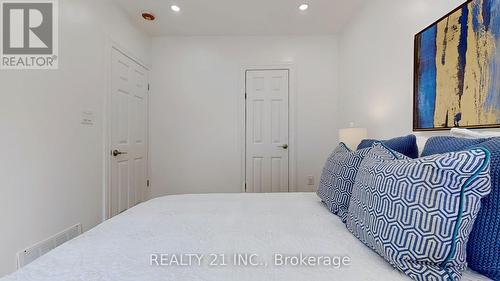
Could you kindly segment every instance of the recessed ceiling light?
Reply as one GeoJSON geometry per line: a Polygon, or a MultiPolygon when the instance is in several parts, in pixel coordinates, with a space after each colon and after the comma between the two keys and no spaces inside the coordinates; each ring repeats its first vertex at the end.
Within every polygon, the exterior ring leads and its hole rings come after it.
{"type": "Polygon", "coordinates": [[[179,6],[175,5],[171,5],[171,7],[170,7],[172,11],[176,12],[180,12],[180,10],[181,10],[179,6]]]}
{"type": "Polygon", "coordinates": [[[151,12],[143,12],[142,15],[143,18],[148,21],[154,21],[155,19],[154,13],[153,15],[151,12]]]}
{"type": "Polygon", "coordinates": [[[309,5],[304,3],[305,4],[301,4],[299,7],[299,10],[304,11],[306,11],[309,7],[309,5]]]}

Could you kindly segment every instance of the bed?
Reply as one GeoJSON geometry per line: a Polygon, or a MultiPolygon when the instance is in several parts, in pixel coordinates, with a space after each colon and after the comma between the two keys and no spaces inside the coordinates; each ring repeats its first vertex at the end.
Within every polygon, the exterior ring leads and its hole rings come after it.
{"type": "MultiPolygon", "coordinates": [[[[54,281],[139,281],[173,280],[177,281],[274,280],[313,280],[317,281],[346,280],[358,281],[383,280],[411,280],[394,269],[380,257],[351,235],[339,218],[329,213],[315,193],[281,193],[277,194],[238,194],[180,195],[157,198],[141,204],[105,222],[75,239],[57,248],[15,273],[0,280],[7,281],[49,280],[54,281]],[[300,257],[301,252],[306,257],[330,257],[337,260],[343,259],[340,265],[313,264],[294,266],[290,258],[288,265],[280,265],[285,257],[300,257]],[[186,255],[183,262],[173,263],[173,256],[182,258],[184,254],[199,255],[200,259],[195,258],[190,262],[186,255]],[[282,258],[275,263],[275,254],[282,258]],[[245,256],[249,265],[244,267],[245,256]],[[165,257],[159,263],[158,257],[165,257]],[[234,256],[240,263],[234,263],[234,256]]],[[[469,270],[461,280],[470,281],[490,280],[469,270]]]]}

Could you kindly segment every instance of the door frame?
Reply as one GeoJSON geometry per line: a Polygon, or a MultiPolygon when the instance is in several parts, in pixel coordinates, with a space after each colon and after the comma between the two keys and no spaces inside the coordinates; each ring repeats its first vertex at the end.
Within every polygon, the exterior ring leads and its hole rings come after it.
{"type": "Polygon", "coordinates": [[[239,124],[238,128],[240,141],[241,161],[240,174],[241,192],[245,194],[246,174],[246,101],[245,97],[246,91],[246,77],[247,71],[258,70],[289,70],[289,143],[289,192],[297,192],[297,158],[297,139],[296,135],[297,129],[297,92],[296,65],[293,63],[277,63],[275,64],[246,64],[241,67],[240,72],[240,89],[238,97],[238,116],[239,124]]]}
{"type": "MultiPolygon", "coordinates": [[[[112,149],[112,132],[111,115],[112,109],[111,105],[112,99],[112,69],[113,50],[116,50],[142,67],[148,72],[148,86],[150,79],[150,67],[143,62],[121,45],[112,39],[109,39],[106,49],[106,57],[105,66],[107,78],[106,93],[104,101],[103,124],[104,148],[103,154],[104,170],[103,184],[102,221],[104,221],[110,218],[111,199],[110,194],[111,180],[112,172],[111,174],[112,157],[110,153],[112,149]]],[[[150,177],[150,98],[149,89],[146,108],[147,112],[146,141],[146,176],[149,181],[150,177]]],[[[145,192],[145,198],[149,198],[149,192],[145,192]]]]}

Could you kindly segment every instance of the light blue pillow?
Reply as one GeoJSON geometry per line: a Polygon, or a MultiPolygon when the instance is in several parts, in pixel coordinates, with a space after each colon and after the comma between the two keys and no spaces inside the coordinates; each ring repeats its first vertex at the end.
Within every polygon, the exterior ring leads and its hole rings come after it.
{"type": "Polygon", "coordinates": [[[360,165],[348,211],[347,228],[364,243],[383,257],[396,268],[415,280],[423,281],[432,280],[446,280],[452,281],[460,279],[462,271],[466,269],[466,250],[468,238],[480,208],[481,198],[487,195],[491,189],[489,170],[490,154],[486,149],[478,148],[460,152],[454,152],[416,159],[411,159],[393,154],[381,144],[375,144],[360,165]]]}
{"type": "Polygon", "coordinates": [[[369,148],[356,151],[352,151],[342,142],[332,153],[329,157],[324,167],[317,191],[318,195],[326,205],[329,210],[340,217],[345,222],[351,194],[358,168],[367,152],[371,149],[369,148]]]}

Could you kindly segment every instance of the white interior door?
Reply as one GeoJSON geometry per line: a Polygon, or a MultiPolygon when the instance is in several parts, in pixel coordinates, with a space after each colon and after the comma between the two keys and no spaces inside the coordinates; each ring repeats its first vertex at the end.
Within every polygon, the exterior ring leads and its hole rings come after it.
{"type": "Polygon", "coordinates": [[[289,192],[289,186],[289,70],[252,70],[246,72],[246,192],[289,192]]]}
{"type": "Polygon", "coordinates": [[[112,54],[111,87],[111,111],[110,115],[111,137],[111,173],[109,197],[108,203],[110,218],[136,205],[144,200],[147,184],[147,159],[148,93],[148,73],[146,69],[119,51],[113,48],[112,54]]]}

